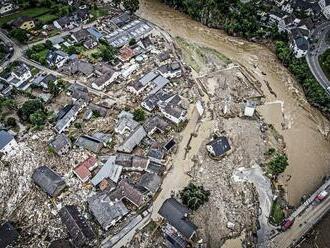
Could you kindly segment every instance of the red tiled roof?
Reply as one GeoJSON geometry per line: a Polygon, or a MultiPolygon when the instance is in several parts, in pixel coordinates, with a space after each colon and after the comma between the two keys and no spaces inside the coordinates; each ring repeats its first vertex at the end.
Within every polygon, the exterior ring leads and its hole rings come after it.
{"type": "Polygon", "coordinates": [[[127,47],[122,47],[119,52],[120,54],[120,59],[123,61],[127,61],[129,60],[135,55],[133,50],[131,48],[127,47]]]}
{"type": "Polygon", "coordinates": [[[95,166],[97,162],[97,159],[95,157],[91,156],[86,159],[86,160],[79,164],[79,166],[83,166],[90,170],[92,170],[95,166]]]}
{"type": "Polygon", "coordinates": [[[86,182],[91,176],[91,173],[87,167],[81,164],[74,168],[74,172],[82,182],[86,182]]]}

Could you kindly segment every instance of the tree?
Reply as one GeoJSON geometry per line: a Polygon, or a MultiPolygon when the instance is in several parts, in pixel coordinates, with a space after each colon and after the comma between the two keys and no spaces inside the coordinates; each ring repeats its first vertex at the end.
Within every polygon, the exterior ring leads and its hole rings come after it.
{"type": "Polygon", "coordinates": [[[45,42],[45,48],[50,49],[54,48],[53,47],[53,45],[51,41],[47,39],[45,42]]]}
{"type": "Polygon", "coordinates": [[[35,100],[30,100],[26,101],[18,111],[18,115],[24,120],[31,120],[29,119],[30,115],[31,115],[39,110],[40,110],[43,112],[45,112],[44,106],[42,102],[39,100],[37,100],[33,99],[35,100]]]}
{"type": "Polygon", "coordinates": [[[48,88],[50,93],[54,96],[60,95],[59,94],[61,90],[61,89],[58,84],[54,84],[56,83],[52,81],[48,83],[48,88]]]}
{"type": "Polygon", "coordinates": [[[268,164],[269,168],[271,173],[277,175],[285,171],[285,170],[288,165],[288,159],[286,155],[284,154],[276,153],[272,159],[268,164]]]}
{"type": "Polygon", "coordinates": [[[121,4],[122,0],[113,0],[113,5],[114,3],[115,7],[117,7],[121,4]]]}
{"type": "Polygon", "coordinates": [[[34,126],[38,126],[38,127],[42,126],[46,123],[47,117],[47,116],[44,111],[43,111],[40,109],[38,110],[34,113],[29,116],[29,119],[30,123],[34,125],[34,126]]]}
{"type": "Polygon", "coordinates": [[[11,127],[16,127],[17,125],[16,119],[13,117],[8,117],[6,121],[6,126],[11,127]]]}
{"type": "Polygon", "coordinates": [[[129,40],[129,46],[132,46],[136,44],[137,43],[135,38],[133,38],[129,40]]]}
{"type": "Polygon", "coordinates": [[[131,13],[135,13],[139,8],[139,0],[123,0],[123,4],[124,8],[130,12],[131,13]]]}
{"type": "Polygon", "coordinates": [[[140,109],[136,109],[133,114],[135,116],[133,117],[135,121],[137,121],[141,122],[145,120],[145,114],[144,110],[140,109]]]}
{"type": "Polygon", "coordinates": [[[203,186],[198,186],[192,183],[188,183],[190,184],[184,188],[180,193],[180,197],[182,201],[186,206],[192,210],[196,210],[202,205],[209,200],[210,193],[207,189],[206,191],[203,186]]]}
{"type": "Polygon", "coordinates": [[[67,48],[67,53],[70,55],[74,54],[78,54],[78,50],[77,49],[75,46],[71,46],[67,48]]]}
{"type": "Polygon", "coordinates": [[[109,45],[102,45],[100,49],[101,56],[104,61],[106,61],[110,62],[114,60],[117,53],[117,51],[113,46],[109,45]]]}
{"type": "Polygon", "coordinates": [[[25,30],[18,28],[16,29],[12,29],[14,30],[10,31],[10,36],[17,40],[18,41],[22,43],[26,43],[28,40],[27,32],[25,30]]]}

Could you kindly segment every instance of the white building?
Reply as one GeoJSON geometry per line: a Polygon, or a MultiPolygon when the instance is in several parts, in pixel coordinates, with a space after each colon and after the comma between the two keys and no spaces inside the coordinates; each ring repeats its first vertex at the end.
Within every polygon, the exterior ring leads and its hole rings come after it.
{"type": "Polygon", "coordinates": [[[14,5],[11,3],[8,3],[4,4],[2,7],[1,5],[0,11],[0,15],[3,15],[13,10],[14,9],[14,5]]]}
{"type": "Polygon", "coordinates": [[[319,3],[319,5],[321,8],[323,15],[328,19],[330,19],[330,0],[321,0],[317,3],[319,3]]]}
{"type": "MultiPolygon", "coordinates": [[[[17,88],[21,87],[23,84],[24,83],[32,77],[31,71],[30,70],[28,66],[24,64],[20,64],[22,65],[17,66],[11,73],[10,77],[7,80],[9,83],[17,88]]],[[[24,91],[24,88],[23,89],[24,91]]]]}
{"type": "Polygon", "coordinates": [[[18,145],[14,137],[6,131],[2,130],[1,132],[0,130],[0,152],[6,154],[10,154],[14,153],[15,149],[19,146],[18,145]]]}

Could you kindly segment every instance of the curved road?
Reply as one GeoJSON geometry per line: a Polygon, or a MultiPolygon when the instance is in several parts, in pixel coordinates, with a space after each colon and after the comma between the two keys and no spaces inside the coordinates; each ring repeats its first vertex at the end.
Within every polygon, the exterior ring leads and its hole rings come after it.
{"type": "Polygon", "coordinates": [[[307,54],[306,56],[306,60],[312,73],[322,87],[330,94],[330,90],[327,89],[330,87],[330,82],[324,73],[319,63],[319,56],[325,52],[326,50],[330,48],[330,47],[326,42],[326,37],[328,32],[330,32],[330,22],[325,22],[315,28],[312,34],[313,39],[318,41],[314,45],[314,49],[310,49],[307,54]]]}

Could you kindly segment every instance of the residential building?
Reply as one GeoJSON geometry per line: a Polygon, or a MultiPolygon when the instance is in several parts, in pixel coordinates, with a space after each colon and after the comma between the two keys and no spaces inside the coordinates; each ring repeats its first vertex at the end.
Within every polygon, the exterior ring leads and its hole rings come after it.
{"type": "Polygon", "coordinates": [[[79,112],[87,105],[85,101],[81,99],[79,99],[73,104],[66,107],[68,107],[65,112],[66,113],[61,114],[60,118],[57,121],[55,126],[55,130],[59,133],[61,133],[66,130],[75,119],[79,112]]]}
{"type": "Polygon", "coordinates": [[[146,172],[141,178],[138,184],[140,186],[147,190],[152,194],[154,194],[159,190],[161,183],[162,182],[161,177],[154,173],[150,173],[146,172]]]}
{"type": "Polygon", "coordinates": [[[85,29],[81,29],[71,34],[71,38],[77,43],[81,43],[85,41],[90,37],[90,33],[85,29]]]}
{"type": "Polygon", "coordinates": [[[0,9],[0,15],[2,15],[6,14],[10,12],[14,9],[15,6],[11,3],[6,3],[2,5],[0,9]]]}
{"type": "Polygon", "coordinates": [[[18,145],[15,139],[9,132],[2,130],[0,132],[0,152],[4,154],[11,154],[15,153],[15,151],[18,147],[18,145]]]}
{"type": "Polygon", "coordinates": [[[104,144],[103,142],[98,139],[88,135],[82,135],[76,140],[75,145],[81,148],[85,149],[94,153],[99,153],[102,148],[103,148],[104,144]]]}
{"type": "Polygon", "coordinates": [[[115,201],[117,202],[112,201],[108,195],[103,193],[99,193],[89,198],[88,199],[88,205],[91,212],[98,222],[102,227],[104,230],[108,230],[111,226],[113,226],[129,212],[127,208],[125,206],[122,201],[115,201]]]}
{"type": "Polygon", "coordinates": [[[304,34],[303,35],[304,30],[300,28],[296,28],[291,30],[290,39],[291,40],[290,47],[293,51],[294,54],[296,58],[300,58],[305,56],[307,54],[309,46],[308,37],[308,32],[304,34]]]}
{"type": "Polygon", "coordinates": [[[143,206],[146,202],[146,198],[144,194],[134,185],[130,183],[129,183],[127,179],[122,179],[118,184],[116,190],[111,193],[110,194],[110,199],[111,199],[115,202],[122,202],[123,199],[125,199],[139,208],[143,206]]]}
{"type": "Polygon", "coordinates": [[[98,166],[98,162],[96,158],[92,156],[89,157],[78,165],[73,169],[74,174],[84,183],[88,181],[92,175],[91,172],[92,171],[98,166]]]}
{"type": "Polygon", "coordinates": [[[157,115],[154,116],[149,118],[148,118],[143,125],[144,128],[148,135],[148,136],[152,136],[155,132],[162,133],[168,128],[169,124],[161,117],[157,115]]]}
{"type": "Polygon", "coordinates": [[[321,9],[324,16],[328,19],[330,19],[330,0],[320,0],[319,3],[319,5],[321,9]]]}
{"type": "Polygon", "coordinates": [[[59,19],[54,21],[53,24],[55,27],[61,30],[66,29],[71,29],[75,27],[74,23],[68,16],[64,16],[60,18],[59,19]]]}
{"type": "Polygon", "coordinates": [[[91,243],[96,237],[95,233],[94,233],[92,228],[88,222],[79,211],[77,207],[73,205],[67,205],[60,209],[59,214],[60,217],[63,224],[65,225],[68,232],[69,233],[73,243],[77,247],[82,247],[91,243]]]}
{"type": "Polygon", "coordinates": [[[46,166],[41,166],[34,170],[32,177],[33,181],[37,185],[50,196],[52,197],[56,197],[57,196],[66,188],[66,184],[63,178],[54,171],[48,167],[46,166]]]}
{"type": "Polygon", "coordinates": [[[143,127],[144,126],[139,125],[139,126],[135,128],[125,140],[116,150],[120,152],[131,153],[136,146],[140,144],[140,142],[148,135],[143,127]]]}
{"type": "Polygon", "coordinates": [[[187,111],[180,106],[178,105],[166,104],[168,105],[160,107],[161,112],[164,116],[166,118],[171,121],[177,125],[185,121],[187,117],[187,111]]]}
{"type": "Polygon", "coordinates": [[[106,87],[115,81],[120,74],[120,73],[112,69],[111,68],[108,72],[98,78],[92,83],[92,87],[97,90],[101,91],[105,89],[105,87],[106,87]]]}
{"type": "Polygon", "coordinates": [[[115,161],[116,165],[119,165],[123,167],[123,170],[128,171],[143,171],[147,168],[150,161],[148,158],[140,156],[123,153],[117,153],[115,161]]]}
{"type": "Polygon", "coordinates": [[[49,66],[59,68],[63,66],[67,61],[69,57],[69,55],[62,51],[58,50],[50,50],[47,55],[46,60],[49,66]]]}
{"type": "Polygon", "coordinates": [[[9,247],[14,247],[17,240],[19,236],[19,234],[13,225],[9,222],[4,222],[0,227],[0,247],[4,247],[2,248],[9,247]]]}
{"type": "Polygon", "coordinates": [[[70,140],[65,134],[61,133],[62,134],[58,134],[53,141],[51,141],[49,145],[53,149],[55,153],[61,156],[69,152],[70,149],[72,145],[70,140]]]}
{"type": "Polygon", "coordinates": [[[34,28],[35,27],[35,23],[32,17],[26,16],[21,16],[19,17],[10,24],[15,28],[18,28],[26,30],[30,30],[34,28]]]}
{"type": "Polygon", "coordinates": [[[179,62],[173,62],[173,63],[160,66],[158,69],[162,76],[166,78],[177,78],[182,76],[182,72],[181,67],[179,62]]]}
{"type": "Polygon", "coordinates": [[[14,68],[9,77],[7,80],[10,84],[17,88],[23,89],[24,90],[28,87],[27,82],[32,76],[32,74],[28,66],[27,65],[22,63],[14,68]]]}
{"type": "Polygon", "coordinates": [[[118,121],[115,128],[115,132],[121,135],[123,135],[126,133],[130,133],[140,124],[134,120],[133,117],[134,117],[133,114],[126,111],[122,111],[118,116],[118,121]]]}
{"type": "Polygon", "coordinates": [[[189,219],[188,217],[191,212],[191,211],[182,204],[175,199],[176,198],[171,197],[164,202],[160,209],[158,213],[171,227],[174,232],[178,235],[184,239],[188,241],[192,239],[196,232],[197,228],[189,219]]]}
{"type": "Polygon", "coordinates": [[[112,181],[116,183],[118,182],[122,172],[123,166],[119,165],[115,163],[116,159],[116,156],[109,156],[109,157],[98,172],[93,178],[91,181],[91,183],[95,186],[99,185],[102,181],[103,180],[108,178],[112,180],[112,181]]]}
{"type": "Polygon", "coordinates": [[[225,155],[231,148],[228,140],[225,136],[221,136],[214,139],[206,145],[206,147],[210,154],[216,157],[220,157],[225,155]]]}

